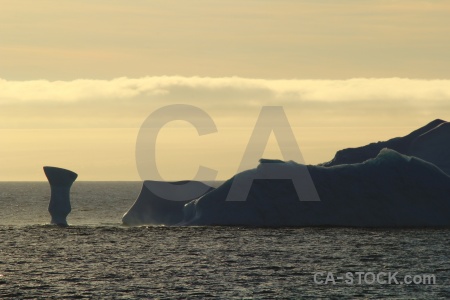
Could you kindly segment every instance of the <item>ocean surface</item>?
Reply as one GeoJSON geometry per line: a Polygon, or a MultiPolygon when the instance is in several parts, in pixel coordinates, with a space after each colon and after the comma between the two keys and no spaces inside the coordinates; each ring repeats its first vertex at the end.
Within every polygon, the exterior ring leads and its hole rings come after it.
{"type": "Polygon", "coordinates": [[[314,299],[319,298],[412,299],[450,299],[450,229],[417,228],[397,229],[341,228],[322,227],[318,228],[254,228],[232,227],[165,227],[159,226],[125,227],[121,225],[121,217],[134,202],[141,189],[141,182],[76,182],[72,189],[72,211],[68,218],[70,227],[64,228],[48,225],[50,218],[47,207],[50,196],[50,188],[47,182],[24,182],[18,183],[0,182],[0,299],[258,299],[314,299]],[[405,284],[405,276],[419,280],[424,274],[435,276],[435,284],[405,284]],[[348,273],[352,274],[353,283],[337,278],[348,273]],[[389,272],[397,274],[391,284],[387,283],[389,272]],[[386,281],[372,283],[373,274],[386,281]]]}

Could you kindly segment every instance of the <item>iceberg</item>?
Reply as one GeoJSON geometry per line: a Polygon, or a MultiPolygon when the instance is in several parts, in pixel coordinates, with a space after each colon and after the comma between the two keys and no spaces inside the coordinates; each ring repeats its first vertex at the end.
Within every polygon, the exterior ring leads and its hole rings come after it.
{"type": "Polygon", "coordinates": [[[51,196],[49,204],[48,210],[51,216],[51,224],[62,226],[68,226],[66,219],[68,215],[71,211],[70,196],[70,190],[73,183],[76,179],[78,175],[72,171],[61,168],[46,166],[43,169],[51,187],[51,196]]]}
{"type": "Polygon", "coordinates": [[[237,175],[218,188],[198,199],[184,205],[184,220],[178,225],[231,225],[279,227],[284,226],[347,226],[370,227],[399,227],[450,226],[450,177],[434,165],[421,159],[404,155],[390,149],[382,149],[379,155],[362,163],[341,165],[332,167],[307,166],[321,201],[300,201],[291,180],[276,180],[270,179],[254,180],[252,187],[246,201],[241,202],[225,201],[232,182],[240,176],[246,176],[248,172],[258,172],[258,169],[246,171],[237,175]]]}
{"type": "Polygon", "coordinates": [[[436,165],[445,172],[450,175],[450,122],[444,122],[439,125],[419,136],[412,142],[408,150],[407,154],[413,156],[421,158],[436,165]]]}
{"type": "Polygon", "coordinates": [[[122,223],[127,226],[150,225],[173,225],[178,223],[183,220],[183,208],[185,204],[197,198],[202,195],[193,195],[183,200],[169,200],[156,193],[153,189],[164,188],[164,185],[171,184],[180,186],[189,183],[191,191],[196,190],[205,191],[201,194],[205,194],[215,188],[211,187],[218,184],[214,182],[205,183],[194,181],[162,182],[155,181],[144,181],[141,191],[137,199],[130,209],[126,212],[122,218],[122,223]]]}
{"type": "Polygon", "coordinates": [[[349,148],[338,151],[333,159],[328,162],[320,164],[327,167],[344,164],[360,163],[369,159],[376,157],[383,148],[388,148],[406,155],[415,156],[434,163],[440,167],[445,171],[449,171],[450,153],[450,127],[450,123],[440,119],[437,119],[403,137],[397,137],[386,141],[382,141],[355,148],[349,148]]]}
{"type": "Polygon", "coordinates": [[[123,216],[123,223],[127,225],[177,225],[182,226],[227,225],[280,227],[287,226],[345,226],[370,227],[450,227],[450,123],[440,120],[436,120],[405,136],[356,148],[345,149],[337,152],[334,158],[329,162],[318,165],[305,165],[277,160],[262,160],[257,168],[241,172],[222,184],[213,186],[202,195],[196,198],[183,201],[171,201],[155,195],[144,186],[138,199],[131,209],[123,216]],[[304,201],[298,195],[292,179],[254,179],[245,201],[229,201],[228,196],[233,183],[250,178],[268,178],[266,166],[268,162],[290,170],[308,170],[320,201],[304,201]]]}

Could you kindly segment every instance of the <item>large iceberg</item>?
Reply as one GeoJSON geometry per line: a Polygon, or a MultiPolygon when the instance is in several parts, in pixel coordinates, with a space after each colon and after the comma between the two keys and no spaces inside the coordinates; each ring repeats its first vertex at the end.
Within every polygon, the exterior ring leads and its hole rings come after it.
{"type": "Polygon", "coordinates": [[[397,137],[386,141],[382,141],[355,148],[349,148],[338,151],[335,156],[331,161],[321,164],[328,167],[337,165],[359,163],[367,160],[376,157],[383,148],[388,148],[396,151],[402,154],[419,157],[436,164],[450,175],[449,161],[450,163],[450,123],[439,119],[437,119],[403,137],[397,137]]]}
{"type": "Polygon", "coordinates": [[[184,207],[184,220],[179,225],[235,225],[258,226],[323,226],[327,225],[338,226],[391,227],[404,226],[450,226],[450,177],[434,165],[418,158],[406,156],[389,149],[382,149],[378,156],[362,163],[341,165],[332,167],[307,166],[321,201],[300,201],[291,180],[275,180],[271,179],[255,180],[246,201],[241,202],[225,201],[231,185],[240,176],[246,176],[248,172],[257,172],[259,168],[241,173],[199,199],[187,203],[184,207]]]}
{"type": "Polygon", "coordinates": [[[306,167],[321,201],[300,201],[292,179],[255,179],[245,201],[230,201],[228,195],[233,184],[247,178],[267,178],[267,161],[263,161],[257,168],[240,173],[216,188],[212,187],[201,197],[183,202],[166,200],[151,193],[145,186],[134,206],[124,216],[123,223],[129,225],[159,224],[164,225],[234,225],[257,226],[338,226],[385,227],[397,227],[450,226],[450,123],[440,120],[436,120],[406,136],[357,148],[340,150],[332,161],[316,166],[297,164],[293,162],[273,161],[281,169],[297,170],[302,173],[306,167]]]}

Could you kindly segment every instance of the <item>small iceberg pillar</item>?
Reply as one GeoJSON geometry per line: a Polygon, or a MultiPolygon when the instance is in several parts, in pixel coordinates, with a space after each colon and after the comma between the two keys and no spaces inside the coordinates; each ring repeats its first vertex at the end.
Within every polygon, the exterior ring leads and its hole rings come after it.
{"type": "Polygon", "coordinates": [[[73,183],[79,175],[69,170],[64,169],[55,167],[44,166],[44,172],[48,180],[51,187],[51,196],[49,205],[48,210],[51,216],[51,224],[62,226],[68,226],[66,219],[68,215],[71,211],[70,196],[70,190],[73,183]]]}

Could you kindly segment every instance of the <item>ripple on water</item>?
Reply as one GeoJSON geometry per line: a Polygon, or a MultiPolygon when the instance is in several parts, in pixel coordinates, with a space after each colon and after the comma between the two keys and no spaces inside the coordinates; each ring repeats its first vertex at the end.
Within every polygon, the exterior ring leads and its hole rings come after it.
{"type": "Polygon", "coordinates": [[[437,229],[369,230],[350,228],[292,228],[286,229],[223,227],[145,227],[129,228],[117,226],[76,226],[64,228],[40,226],[0,226],[0,275],[0,299],[40,298],[139,298],[146,297],[166,299],[181,298],[249,298],[262,299],[287,298],[344,297],[348,298],[361,297],[377,299],[386,297],[421,298],[442,298],[450,292],[449,229],[437,229]],[[402,275],[410,274],[431,273],[437,276],[437,285],[348,285],[341,283],[333,285],[315,285],[313,279],[314,272],[330,272],[341,273],[358,271],[373,272],[397,271],[402,275]]]}

